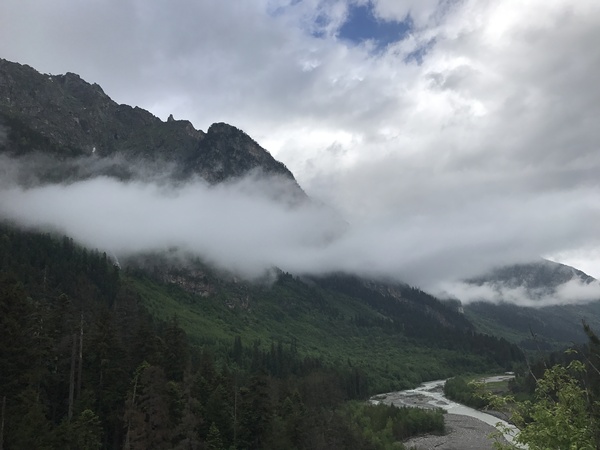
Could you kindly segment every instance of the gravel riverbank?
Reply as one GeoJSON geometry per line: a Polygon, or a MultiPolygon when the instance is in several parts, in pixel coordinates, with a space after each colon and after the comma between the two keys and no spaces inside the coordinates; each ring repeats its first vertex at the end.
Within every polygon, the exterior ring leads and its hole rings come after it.
{"type": "MultiPolygon", "coordinates": [[[[493,450],[494,439],[489,437],[490,434],[496,431],[495,428],[479,420],[468,416],[453,414],[446,414],[444,419],[446,427],[446,434],[442,436],[428,435],[413,438],[403,443],[408,449],[427,450],[493,450]]],[[[505,444],[508,442],[501,437],[501,442],[505,444]]]]}
{"type": "MultiPolygon", "coordinates": [[[[445,415],[446,434],[442,436],[427,435],[414,438],[404,443],[407,448],[422,450],[492,450],[496,438],[503,443],[508,443],[507,439],[512,440],[512,432],[502,437],[491,438],[490,435],[498,433],[494,425],[501,422],[509,428],[515,429],[503,420],[490,414],[470,408],[447,399],[443,394],[444,379],[424,383],[416,389],[392,392],[375,396],[371,399],[371,403],[382,403],[403,406],[426,408],[441,408],[447,411],[445,415]]],[[[494,380],[506,377],[506,376],[493,377],[494,380]]]]}

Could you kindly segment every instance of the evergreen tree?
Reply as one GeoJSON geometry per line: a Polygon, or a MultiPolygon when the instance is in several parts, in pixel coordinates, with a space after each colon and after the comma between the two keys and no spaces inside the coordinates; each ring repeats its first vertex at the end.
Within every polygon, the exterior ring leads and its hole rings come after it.
{"type": "Polygon", "coordinates": [[[14,276],[0,274],[0,368],[0,393],[10,398],[16,395],[29,383],[32,368],[31,363],[34,356],[34,347],[31,318],[33,313],[33,308],[26,296],[23,287],[14,276]]]}
{"type": "Polygon", "coordinates": [[[206,450],[224,450],[225,448],[223,445],[218,427],[213,422],[210,427],[207,435],[206,442],[206,450]]]}
{"type": "Polygon", "coordinates": [[[214,424],[217,428],[224,443],[228,444],[233,441],[233,436],[232,405],[226,389],[222,384],[218,384],[210,395],[206,404],[204,418],[205,418],[203,434],[207,435],[209,431],[207,428],[209,423],[214,424]]]}
{"type": "Polygon", "coordinates": [[[27,387],[18,397],[18,405],[12,412],[7,421],[8,435],[6,439],[7,444],[6,448],[23,449],[37,449],[41,450],[53,448],[51,434],[52,426],[46,415],[46,408],[40,400],[39,393],[31,387],[27,387]]]}
{"type": "Polygon", "coordinates": [[[159,450],[170,448],[174,425],[169,416],[169,400],[167,388],[167,380],[161,367],[145,365],[139,368],[134,378],[133,387],[128,400],[128,406],[125,415],[128,425],[125,447],[132,450],[154,449],[159,450]]]}
{"type": "Polygon", "coordinates": [[[182,328],[180,327],[176,318],[172,318],[168,323],[164,333],[164,345],[162,367],[164,367],[165,373],[169,380],[179,381],[183,381],[183,375],[186,369],[189,358],[189,354],[187,336],[182,328]]]}
{"type": "Polygon", "coordinates": [[[269,386],[267,377],[264,375],[256,375],[251,378],[248,388],[241,391],[242,403],[241,408],[239,438],[237,444],[240,449],[255,449],[262,448],[270,431],[271,419],[271,415],[273,410],[269,393],[269,386]]]}
{"type": "Polygon", "coordinates": [[[183,385],[183,390],[181,402],[183,403],[183,409],[181,413],[181,418],[175,430],[173,441],[175,450],[195,450],[199,448],[201,444],[198,432],[200,424],[202,423],[201,406],[199,401],[192,394],[192,380],[190,376],[185,375],[183,385]]]}
{"type": "Polygon", "coordinates": [[[92,411],[87,408],[77,417],[72,426],[73,434],[73,440],[78,450],[99,450],[102,445],[101,439],[102,433],[102,429],[99,417],[92,411]]]}

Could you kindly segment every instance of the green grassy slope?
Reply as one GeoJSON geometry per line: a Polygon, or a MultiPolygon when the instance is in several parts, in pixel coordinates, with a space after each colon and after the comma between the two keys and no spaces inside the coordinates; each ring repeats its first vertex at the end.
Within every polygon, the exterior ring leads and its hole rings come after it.
{"type": "Polygon", "coordinates": [[[123,277],[125,284],[138,293],[144,305],[152,315],[160,319],[167,319],[175,316],[194,344],[229,348],[235,336],[240,336],[244,345],[249,346],[259,342],[265,348],[280,342],[287,346],[294,341],[300,354],[319,358],[331,365],[351,365],[367,372],[371,380],[371,391],[376,392],[413,386],[424,380],[440,378],[467,371],[473,372],[506,368],[510,361],[519,357],[516,349],[497,339],[474,336],[470,324],[433,298],[426,298],[430,305],[424,305],[413,299],[407,298],[402,302],[383,295],[371,288],[346,288],[358,282],[355,278],[344,281],[345,289],[335,288],[342,281],[328,282],[307,282],[283,273],[273,285],[265,286],[220,281],[209,296],[191,294],[175,283],[167,284],[137,272],[123,277]]]}
{"type": "Polygon", "coordinates": [[[0,272],[11,276],[24,286],[32,301],[54,308],[57,299],[66,294],[74,308],[89,311],[89,320],[95,322],[105,307],[124,325],[123,339],[132,339],[139,334],[139,326],[146,311],[155,318],[158,326],[175,317],[187,334],[192,345],[205,348],[226,362],[230,361],[234,339],[239,336],[246,350],[257,349],[265,353],[280,344],[287,349],[293,346],[301,358],[311,358],[320,364],[331,367],[349,367],[360,371],[368,381],[368,391],[373,393],[413,386],[424,380],[440,378],[462,373],[506,369],[521,356],[519,350],[506,341],[476,333],[471,323],[453,308],[414,288],[380,283],[342,275],[308,279],[281,273],[269,284],[253,284],[240,281],[197,264],[174,268],[164,259],[155,259],[143,269],[131,262],[121,270],[113,266],[105,254],[80,248],[69,238],[19,231],[7,226],[0,226],[0,272]]]}
{"type": "Polygon", "coordinates": [[[509,341],[519,345],[524,350],[533,352],[558,350],[569,346],[575,343],[584,343],[587,338],[582,327],[583,319],[595,329],[600,328],[600,300],[586,304],[578,305],[558,305],[539,308],[523,307],[506,303],[497,304],[481,303],[475,303],[465,306],[465,314],[480,332],[501,336],[509,341]]]}

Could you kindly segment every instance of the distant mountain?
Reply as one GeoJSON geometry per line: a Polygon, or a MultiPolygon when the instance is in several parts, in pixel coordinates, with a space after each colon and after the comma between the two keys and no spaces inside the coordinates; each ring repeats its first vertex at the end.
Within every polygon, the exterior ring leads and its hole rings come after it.
{"type": "Polygon", "coordinates": [[[553,295],[557,287],[575,279],[581,283],[588,284],[595,282],[594,278],[575,268],[562,264],[543,259],[539,261],[525,264],[518,264],[496,268],[486,275],[466,280],[468,284],[479,285],[485,284],[502,288],[524,288],[532,298],[541,298],[546,295],[553,295]]]}
{"type": "Polygon", "coordinates": [[[566,265],[545,260],[533,263],[512,265],[495,269],[487,275],[467,280],[466,285],[476,288],[473,292],[482,292],[482,296],[479,300],[475,297],[464,306],[465,313],[477,326],[480,331],[502,336],[529,350],[547,349],[567,346],[574,342],[585,342],[587,338],[582,328],[582,321],[587,321],[595,331],[600,329],[600,285],[597,280],[581,271],[566,265]]]}
{"type": "Polygon", "coordinates": [[[198,175],[213,184],[257,170],[269,175],[278,175],[290,181],[299,197],[306,197],[296,182],[291,172],[244,132],[228,124],[218,123],[211,125],[206,133],[195,129],[188,120],[175,120],[171,115],[165,123],[144,109],[116,103],[107,96],[99,85],[88,83],[75,74],[55,75],[42,74],[28,66],[0,59],[0,124],[6,131],[7,136],[3,143],[0,139],[0,151],[14,156],[21,156],[39,153],[52,157],[55,164],[39,165],[40,173],[36,175],[43,180],[56,181],[65,176],[85,178],[99,173],[88,173],[72,162],[73,158],[113,158],[115,163],[102,166],[105,174],[125,178],[132,177],[132,162],[143,162],[166,166],[171,163],[174,179],[184,179],[198,175]]]}

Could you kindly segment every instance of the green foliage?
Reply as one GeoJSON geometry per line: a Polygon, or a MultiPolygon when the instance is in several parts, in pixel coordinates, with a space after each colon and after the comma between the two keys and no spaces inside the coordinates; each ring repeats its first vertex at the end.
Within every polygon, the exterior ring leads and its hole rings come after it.
{"type": "Polygon", "coordinates": [[[270,433],[271,415],[273,410],[269,393],[268,381],[265,376],[256,375],[251,378],[248,388],[241,390],[241,406],[239,434],[239,440],[237,443],[243,448],[263,448],[268,434],[270,433]]]}
{"type": "Polygon", "coordinates": [[[532,403],[528,402],[523,403],[513,416],[513,420],[522,427],[517,439],[518,442],[526,443],[531,450],[544,449],[549,448],[591,450],[595,448],[588,408],[586,390],[581,387],[577,377],[585,371],[585,366],[579,362],[574,361],[567,367],[557,365],[547,370],[543,377],[538,381],[536,391],[536,401],[532,403]]]}
{"type": "Polygon", "coordinates": [[[219,430],[213,421],[209,429],[206,441],[206,446],[207,450],[225,450],[221,439],[219,430]]]}
{"type": "MultiPolygon", "coordinates": [[[[345,290],[324,282],[306,282],[284,274],[271,286],[225,281],[205,272],[205,281],[211,285],[210,295],[195,295],[144,270],[121,273],[103,253],[80,248],[70,239],[0,227],[0,398],[6,398],[4,449],[34,448],[181,449],[215,447],[246,449],[359,449],[382,448],[359,424],[361,419],[342,410],[346,400],[366,398],[372,393],[413,386],[426,379],[440,378],[464,369],[487,370],[510,362],[510,346],[492,338],[480,338],[450,314],[450,325],[436,332],[406,325],[412,311],[391,305],[395,300],[353,282],[345,290]]],[[[393,413],[385,420],[364,413],[377,423],[374,435],[400,436],[426,427],[427,419],[393,413]]],[[[441,316],[445,308],[418,290],[404,292],[419,297],[441,316]]],[[[426,329],[427,316],[417,313],[414,320],[426,329]]]]}
{"type": "MultiPolygon", "coordinates": [[[[510,420],[520,429],[515,438],[516,443],[525,445],[531,450],[555,449],[560,450],[591,450],[599,448],[598,430],[600,425],[597,412],[600,406],[598,395],[598,373],[593,359],[597,359],[598,353],[594,351],[594,334],[587,330],[590,334],[590,344],[592,351],[583,357],[584,362],[575,358],[565,365],[558,364],[546,369],[542,376],[536,380],[534,399],[515,403],[513,397],[487,396],[492,407],[498,409],[509,406],[512,412],[510,420]]],[[[503,446],[497,443],[497,448],[513,448],[503,446]]],[[[579,354],[575,350],[568,354],[579,354]]],[[[500,431],[506,431],[505,427],[500,427],[500,431]]]]}
{"type": "Polygon", "coordinates": [[[102,445],[101,440],[102,434],[101,423],[99,418],[92,410],[86,409],[79,415],[73,424],[72,428],[73,432],[73,440],[76,446],[80,450],[99,450],[102,445]]]}
{"type": "Polygon", "coordinates": [[[444,412],[440,409],[432,410],[404,407],[400,408],[383,404],[373,405],[364,403],[352,402],[344,406],[344,413],[364,437],[378,449],[384,449],[403,448],[400,442],[416,435],[430,433],[443,434],[445,430],[444,423],[444,412]]]}
{"type": "MultiPolygon", "coordinates": [[[[413,387],[425,380],[444,378],[464,371],[477,372],[505,370],[522,357],[518,349],[502,340],[474,333],[462,318],[430,296],[416,289],[404,288],[401,294],[412,301],[399,302],[373,289],[367,288],[351,277],[335,277],[330,280],[316,280],[308,283],[283,273],[272,286],[235,283],[210,279],[206,269],[202,269],[203,277],[200,281],[213,285],[213,294],[206,296],[194,296],[175,283],[167,285],[158,281],[163,275],[153,277],[144,272],[128,270],[123,282],[141,295],[142,302],[155,317],[162,319],[176,317],[192,343],[198,345],[225,346],[239,337],[240,341],[235,348],[228,347],[229,355],[239,366],[248,364],[240,358],[254,358],[245,348],[257,341],[261,351],[281,344],[295,346],[295,351],[308,357],[317,356],[322,364],[339,367],[350,366],[366,375],[366,383],[355,387],[356,395],[365,397],[369,394],[397,389],[413,387]],[[433,317],[417,306],[421,301],[439,315],[447,314],[452,324],[432,326],[433,317]],[[240,344],[246,345],[243,353],[240,344]]],[[[180,284],[197,282],[193,277],[180,284]]]]}
{"type": "Polygon", "coordinates": [[[484,408],[488,404],[484,397],[482,397],[478,388],[475,384],[470,382],[464,377],[454,377],[447,380],[444,385],[444,395],[448,398],[462,404],[478,409],[484,408]]]}
{"type": "Polygon", "coordinates": [[[476,326],[479,331],[505,338],[511,342],[518,344],[520,348],[532,355],[536,355],[541,352],[560,351],[574,342],[583,343],[587,337],[579,325],[582,317],[587,317],[595,327],[600,326],[600,302],[593,302],[585,304],[556,306],[539,308],[524,307],[506,303],[494,304],[483,302],[475,302],[465,306],[465,314],[476,326]]]}
{"type": "Polygon", "coordinates": [[[15,407],[9,409],[10,412],[7,418],[8,424],[8,431],[6,440],[11,447],[17,449],[52,449],[52,441],[51,437],[52,425],[47,417],[47,407],[40,401],[38,393],[33,387],[28,387],[13,400],[15,407]]]}

